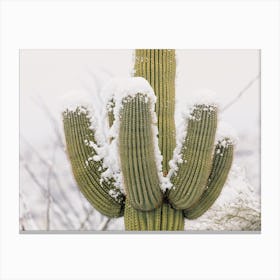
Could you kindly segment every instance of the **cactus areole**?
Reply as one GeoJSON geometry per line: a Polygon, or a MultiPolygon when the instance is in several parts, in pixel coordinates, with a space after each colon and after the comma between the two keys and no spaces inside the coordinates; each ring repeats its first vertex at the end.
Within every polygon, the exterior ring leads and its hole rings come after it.
{"type": "Polygon", "coordinates": [[[113,79],[104,90],[112,92],[103,113],[107,115],[107,122],[108,130],[114,131],[106,138],[105,143],[100,144],[98,128],[92,115],[93,104],[86,105],[78,104],[72,108],[68,107],[63,111],[63,119],[67,150],[68,155],[76,181],[81,191],[94,208],[104,215],[114,218],[124,216],[125,229],[131,231],[184,231],[186,219],[196,219],[208,210],[219,196],[225,183],[232,163],[234,146],[231,138],[226,136],[215,141],[218,106],[214,103],[198,102],[194,104],[185,120],[185,134],[181,137],[182,141],[176,145],[176,136],[174,115],[175,107],[175,86],[176,64],[175,50],[159,49],[137,49],[135,53],[134,76],[126,80],[113,79]],[[118,167],[112,168],[108,162],[109,153],[114,149],[118,156],[118,167]]]}

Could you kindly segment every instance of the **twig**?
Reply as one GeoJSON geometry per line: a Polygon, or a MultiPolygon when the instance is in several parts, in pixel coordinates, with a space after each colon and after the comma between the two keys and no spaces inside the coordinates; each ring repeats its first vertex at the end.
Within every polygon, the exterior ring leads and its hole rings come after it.
{"type": "Polygon", "coordinates": [[[28,220],[32,223],[33,229],[39,229],[39,228],[36,224],[35,220],[34,220],[33,216],[28,208],[27,203],[26,205],[24,197],[22,193],[22,192],[19,193],[20,201],[25,211],[25,213],[24,214],[22,208],[21,211],[22,217],[20,218],[20,222],[21,230],[26,230],[26,226],[24,226],[24,221],[28,222],[28,220]]]}
{"type": "MultiPolygon", "coordinates": [[[[23,158],[20,154],[20,159],[22,162],[23,166],[35,184],[39,189],[44,198],[47,196],[47,192],[45,188],[37,178],[36,176],[25,162],[23,159],[23,158]]],[[[60,211],[61,212],[57,212],[58,214],[58,219],[59,217],[62,222],[63,218],[64,216],[65,218],[69,224],[73,226],[74,229],[74,226],[71,220],[68,218],[67,213],[63,207],[58,203],[54,197],[50,194],[53,204],[55,204],[60,211]],[[62,212],[63,214],[63,216],[59,213],[62,212]]]]}
{"type": "Polygon", "coordinates": [[[50,219],[51,201],[51,197],[50,182],[52,175],[53,171],[53,167],[55,160],[55,156],[56,146],[54,146],[53,154],[52,156],[52,160],[49,166],[49,170],[48,170],[46,186],[47,192],[47,201],[46,218],[46,230],[50,230],[50,219]]]}
{"type": "Polygon", "coordinates": [[[88,212],[86,217],[81,223],[79,229],[80,230],[84,229],[86,224],[89,220],[91,216],[94,212],[94,210],[92,207],[88,212]]]}
{"type": "Polygon", "coordinates": [[[80,200],[82,208],[86,216],[89,214],[89,210],[86,206],[85,204],[85,200],[81,192],[79,190],[78,193],[80,200]]]}
{"type": "MultiPolygon", "coordinates": [[[[52,171],[53,178],[54,178],[57,185],[57,190],[58,190],[60,195],[64,200],[67,204],[69,208],[70,209],[74,212],[73,213],[77,219],[79,219],[79,215],[75,208],[68,197],[64,191],[61,183],[59,177],[56,172],[55,172],[53,168],[52,171]]],[[[46,159],[31,145],[29,141],[26,140],[24,136],[21,135],[20,137],[25,143],[31,149],[41,162],[42,163],[49,168],[51,165],[51,163],[46,159]]]]}
{"type": "Polygon", "coordinates": [[[20,231],[25,231],[26,229],[25,224],[24,226],[25,222],[24,223],[25,219],[23,215],[21,218],[20,216],[19,223],[20,227],[20,231]]]}
{"type": "Polygon", "coordinates": [[[103,231],[107,230],[107,227],[108,225],[111,220],[110,218],[105,217],[103,221],[99,226],[98,229],[99,231],[103,231]]]}
{"type": "Polygon", "coordinates": [[[235,98],[223,107],[221,111],[223,112],[224,111],[230,107],[240,98],[260,77],[260,73],[259,72],[257,76],[256,76],[247,84],[246,85],[239,93],[235,98]]]}
{"type": "Polygon", "coordinates": [[[46,230],[50,230],[50,214],[51,204],[51,200],[50,187],[48,183],[47,185],[47,199],[46,214],[46,230]]]}

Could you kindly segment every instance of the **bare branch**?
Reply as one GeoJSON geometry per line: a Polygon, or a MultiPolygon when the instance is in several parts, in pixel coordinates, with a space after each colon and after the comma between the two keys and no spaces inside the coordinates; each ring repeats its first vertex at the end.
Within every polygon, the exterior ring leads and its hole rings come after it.
{"type": "MultiPolygon", "coordinates": [[[[74,206],[64,191],[61,183],[59,177],[55,171],[56,170],[52,168],[52,174],[54,179],[57,186],[57,190],[58,190],[60,195],[62,198],[67,204],[70,210],[71,209],[73,212],[73,213],[77,219],[79,219],[79,215],[74,206]]],[[[52,164],[51,163],[51,162],[43,157],[40,152],[38,152],[30,142],[26,140],[24,136],[21,135],[20,137],[25,143],[28,147],[37,157],[40,161],[42,163],[47,167],[50,168],[52,164]]]]}
{"type": "Polygon", "coordinates": [[[108,230],[107,229],[108,225],[111,220],[110,218],[105,217],[103,221],[99,226],[97,230],[102,231],[108,230]]]}
{"type": "MultiPolygon", "coordinates": [[[[87,201],[86,201],[84,197],[80,191],[78,191],[78,193],[80,200],[82,208],[86,216],[89,214],[89,210],[86,206],[87,201]]],[[[91,205],[90,204],[91,209],[93,209],[91,205]]]]}
{"type": "Polygon", "coordinates": [[[80,230],[84,229],[86,224],[89,220],[91,216],[94,212],[94,208],[91,208],[90,211],[89,210],[86,217],[81,223],[79,229],[80,230]]]}
{"type": "MultiPolygon", "coordinates": [[[[22,156],[20,154],[20,159],[23,165],[24,169],[25,169],[40,191],[43,197],[46,198],[48,194],[47,195],[47,190],[46,190],[44,185],[40,182],[36,176],[25,161],[24,160],[22,156]]],[[[60,211],[61,212],[57,212],[58,216],[58,218],[62,221],[64,217],[70,225],[74,226],[69,218],[67,214],[67,210],[63,209],[62,205],[59,203],[57,201],[50,193],[50,197],[52,200],[53,204],[55,204],[60,211]],[[63,216],[59,213],[62,212],[63,214],[63,216]]]]}
{"type": "Polygon", "coordinates": [[[48,170],[46,186],[47,192],[47,201],[46,218],[46,230],[50,230],[50,220],[51,202],[51,192],[50,183],[53,171],[53,166],[55,162],[55,156],[56,146],[54,146],[52,158],[52,160],[49,166],[49,170],[48,170]]]}
{"type": "Polygon", "coordinates": [[[238,99],[240,99],[243,94],[260,78],[260,74],[259,72],[257,76],[256,76],[247,84],[246,85],[238,94],[235,98],[223,107],[221,111],[222,111],[222,112],[226,110],[230,107],[235,103],[236,103],[238,99]]]}
{"type": "Polygon", "coordinates": [[[21,216],[19,221],[20,225],[20,228],[23,232],[27,228],[25,224],[29,222],[32,224],[33,229],[39,229],[39,228],[36,223],[25,201],[24,197],[21,191],[19,194],[21,204],[23,208],[21,211],[22,216],[21,216]],[[24,208],[24,213],[23,211],[24,208]]]}

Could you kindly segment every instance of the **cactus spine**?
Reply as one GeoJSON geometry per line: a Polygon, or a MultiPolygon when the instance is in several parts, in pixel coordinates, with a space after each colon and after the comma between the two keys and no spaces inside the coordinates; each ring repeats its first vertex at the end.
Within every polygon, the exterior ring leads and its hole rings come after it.
{"type": "MultiPolygon", "coordinates": [[[[97,156],[98,145],[95,138],[95,131],[91,126],[88,109],[79,106],[74,110],[65,110],[63,114],[64,126],[67,150],[75,178],[82,192],[92,205],[103,214],[109,217],[119,217],[124,215],[125,229],[135,231],[184,230],[184,220],[197,218],[210,208],[220,194],[229,172],[233,157],[233,142],[227,137],[214,144],[217,125],[217,109],[216,105],[196,104],[186,122],[186,134],[180,152],[181,157],[176,170],[170,170],[169,164],[176,146],[174,113],[175,107],[175,77],[176,69],[175,50],[149,50],[135,50],[135,77],[143,77],[150,83],[157,98],[155,109],[158,121],[157,125],[159,133],[158,138],[159,147],[155,146],[152,113],[152,103],[149,97],[145,93],[140,91],[130,96],[124,97],[121,101],[122,106],[116,120],[114,114],[109,109],[108,114],[109,127],[113,125],[115,121],[119,121],[118,141],[118,147],[125,194],[120,191],[114,179],[101,180],[101,174],[107,169],[103,167],[103,161],[97,156]],[[165,177],[168,173],[172,187],[168,191],[163,191],[160,176],[165,177]],[[154,153],[158,147],[160,151],[162,156],[162,173],[159,172],[154,153]]],[[[116,100],[112,99],[110,103],[115,105],[116,100]]]]}

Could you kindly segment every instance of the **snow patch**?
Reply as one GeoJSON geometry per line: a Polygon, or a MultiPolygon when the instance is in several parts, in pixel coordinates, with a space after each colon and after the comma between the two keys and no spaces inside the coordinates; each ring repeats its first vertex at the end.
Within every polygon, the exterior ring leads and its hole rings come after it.
{"type": "Polygon", "coordinates": [[[147,80],[141,77],[134,77],[130,78],[113,78],[102,90],[102,95],[108,97],[106,98],[110,97],[115,100],[119,102],[124,98],[129,96],[133,97],[138,93],[147,94],[151,101],[155,103],[156,101],[156,96],[155,96],[152,88],[147,80]]]}
{"type": "Polygon", "coordinates": [[[261,210],[260,195],[252,186],[247,179],[245,169],[234,163],[229,173],[228,178],[220,195],[213,205],[207,212],[197,219],[193,220],[188,220],[186,224],[186,230],[228,230],[232,231],[239,230],[260,230],[261,219],[260,216],[261,210]]]}
{"type": "Polygon", "coordinates": [[[115,105],[115,103],[112,99],[110,102],[109,100],[106,106],[107,113],[108,112],[113,112],[114,107],[115,105]]]}
{"type": "Polygon", "coordinates": [[[90,128],[95,131],[94,135],[98,145],[91,143],[91,144],[96,146],[93,148],[98,148],[98,146],[102,146],[105,140],[103,131],[99,129],[98,120],[99,115],[96,108],[94,108],[95,100],[96,98],[94,93],[84,90],[74,90],[70,91],[60,99],[60,103],[61,111],[70,111],[75,112],[79,114],[86,114],[90,122],[90,128]]]}
{"type": "Polygon", "coordinates": [[[117,193],[116,190],[111,189],[109,192],[109,195],[114,198],[117,199],[118,195],[118,191],[117,193]]]}
{"type": "Polygon", "coordinates": [[[94,102],[94,94],[90,93],[88,92],[90,91],[82,90],[71,90],[66,94],[59,98],[59,107],[62,109],[59,111],[64,111],[68,109],[70,111],[75,111],[78,107],[82,108],[86,108],[91,111],[92,111],[94,102]]]}
{"type": "Polygon", "coordinates": [[[218,96],[215,92],[211,90],[206,88],[201,88],[203,89],[198,89],[192,92],[188,97],[188,103],[189,107],[193,106],[194,105],[212,105],[216,107],[219,107],[220,103],[218,96]]]}

